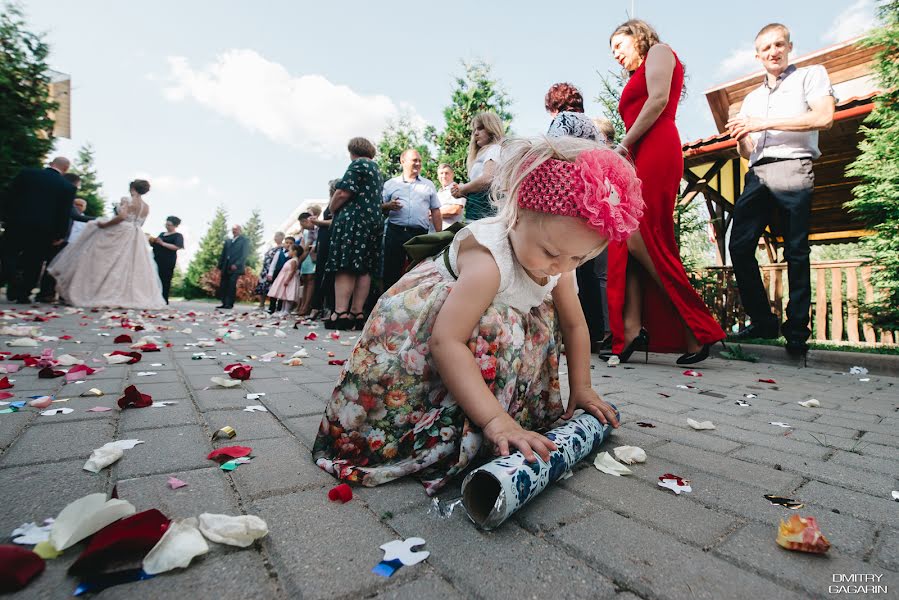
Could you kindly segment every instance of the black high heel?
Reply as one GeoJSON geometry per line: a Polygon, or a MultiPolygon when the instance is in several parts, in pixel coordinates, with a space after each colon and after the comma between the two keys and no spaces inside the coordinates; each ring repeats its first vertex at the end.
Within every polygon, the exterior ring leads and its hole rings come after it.
{"type": "Polygon", "coordinates": [[[362,331],[367,320],[367,319],[363,311],[359,313],[351,313],[353,327],[350,329],[358,331],[362,331]]]}
{"type": "Polygon", "coordinates": [[[627,363],[634,351],[640,349],[644,351],[645,355],[645,363],[648,363],[648,351],[650,340],[649,332],[642,328],[641,328],[640,332],[618,356],[620,363],[627,363]]]}
{"type": "MultiPolygon", "coordinates": [[[[699,352],[691,353],[685,353],[677,359],[676,364],[681,365],[689,365],[698,363],[705,360],[709,357],[710,348],[714,343],[709,343],[704,345],[699,352]]],[[[722,339],[720,342],[725,349],[727,348],[722,339]]]]}
{"type": "Polygon", "coordinates": [[[325,328],[331,330],[348,330],[352,328],[353,324],[353,319],[349,318],[351,314],[349,311],[339,313],[335,312],[330,316],[334,317],[325,321],[325,328]]]}

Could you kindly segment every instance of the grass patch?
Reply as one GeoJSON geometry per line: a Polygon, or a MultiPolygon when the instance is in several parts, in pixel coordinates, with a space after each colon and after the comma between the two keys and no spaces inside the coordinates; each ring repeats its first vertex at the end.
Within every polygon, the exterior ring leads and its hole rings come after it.
{"type": "Polygon", "coordinates": [[[754,363],[759,362],[759,357],[743,350],[740,344],[729,344],[727,350],[721,352],[721,356],[727,359],[732,360],[754,363]]]}
{"type": "MultiPolygon", "coordinates": [[[[875,354],[899,356],[899,346],[865,346],[850,344],[839,344],[824,342],[819,342],[808,340],[809,349],[815,350],[851,352],[865,354],[875,354]]],[[[785,338],[781,337],[776,339],[751,339],[739,340],[743,343],[767,346],[783,347],[786,342],[785,338]]]]}

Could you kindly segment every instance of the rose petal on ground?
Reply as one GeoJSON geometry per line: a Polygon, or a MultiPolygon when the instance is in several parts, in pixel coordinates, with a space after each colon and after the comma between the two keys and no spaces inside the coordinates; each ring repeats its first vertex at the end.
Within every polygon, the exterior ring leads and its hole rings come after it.
{"type": "Polygon", "coordinates": [[[594,467],[603,472],[615,476],[619,476],[633,473],[630,469],[614,460],[608,452],[602,452],[597,455],[594,461],[594,467]]]}

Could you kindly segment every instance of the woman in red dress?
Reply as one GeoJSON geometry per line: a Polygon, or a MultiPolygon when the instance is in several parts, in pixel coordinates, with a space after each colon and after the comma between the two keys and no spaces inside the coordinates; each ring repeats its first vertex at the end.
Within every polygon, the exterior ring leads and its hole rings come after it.
{"type": "Polygon", "coordinates": [[[634,350],[662,352],[687,352],[677,360],[677,364],[692,364],[708,358],[710,344],[726,338],[724,333],[690,283],[680,258],[674,235],[673,212],[683,172],[683,161],[680,137],[674,121],[683,85],[684,68],[669,46],[660,43],[657,33],[645,21],[629,20],[616,29],[609,40],[614,57],[631,75],[620,97],[619,110],[628,132],[615,150],[634,161],[641,182],[646,209],[639,229],[627,241],[609,244],[607,293],[614,352],[626,363],[634,350]]]}

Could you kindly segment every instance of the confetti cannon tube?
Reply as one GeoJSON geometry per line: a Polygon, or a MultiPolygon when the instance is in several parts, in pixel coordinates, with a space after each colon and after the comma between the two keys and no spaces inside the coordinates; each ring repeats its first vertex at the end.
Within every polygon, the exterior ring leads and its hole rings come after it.
{"type": "Polygon", "coordinates": [[[544,462],[538,455],[535,463],[528,463],[520,451],[505,457],[500,457],[469,473],[462,483],[462,501],[469,518],[482,529],[489,530],[497,527],[554,481],[572,469],[574,465],[589,454],[605,440],[609,434],[611,427],[600,423],[592,414],[584,413],[575,417],[563,425],[549,431],[546,436],[554,442],[558,449],[550,454],[550,463],[544,462]]]}

